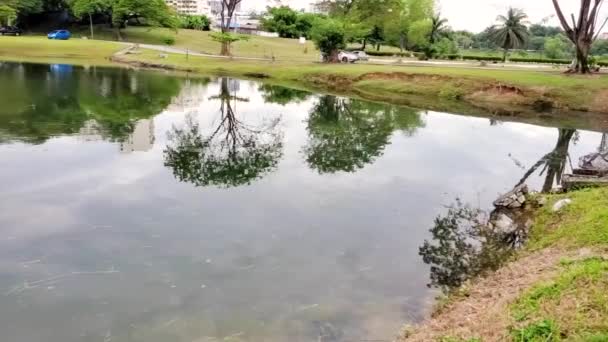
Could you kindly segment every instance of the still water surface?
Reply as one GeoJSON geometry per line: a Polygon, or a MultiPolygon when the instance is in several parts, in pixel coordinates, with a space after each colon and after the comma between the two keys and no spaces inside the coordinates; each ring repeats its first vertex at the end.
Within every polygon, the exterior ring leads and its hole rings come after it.
{"type": "Polygon", "coordinates": [[[337,341],[390,340],[403,323],[422,320],[436,292],[428,288],[429,268],[417,254],[436,216],[457,198],[486,209],[498,194],[512,188],[537,161],[542,161],[527,182],[537,189],[552,187],[579,156],[596,151],[602,142],[602,133],[528,125],[424,111],[317,94],[232,79],[190,79],[158,73],[64,66],[0,64],[0,329],[3,341],[20,342],[125,341],[337,341]]]}

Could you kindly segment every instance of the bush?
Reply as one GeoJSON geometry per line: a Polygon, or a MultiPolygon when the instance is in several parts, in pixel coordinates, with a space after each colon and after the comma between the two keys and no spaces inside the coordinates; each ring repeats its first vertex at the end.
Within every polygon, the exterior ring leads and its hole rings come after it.
{"type": "Polygon", "coordinates": [[[170,36],[167,36],[162,38],[164,44],[167,45],[174,45],[175,43],[175,38],[170,36]]]}
{"type": "Polygon", "coordinates": [[[207,31],[211,30],[210,29],[211,22],[209,18],[203,15],[202,16],[190,15],[181,15],[179,18],[180,24],[180,28],[207,31]]]}
{"type": "Polygon", "coordinates": [[[484,61],[489,62],[502,62],[502,58],[501,57],[491,56],[477,56],[463,55],[462,58],[464,60],[484,61]]]}
{"type": "Polygon", "coordinates": [[[560,59],[540,58],[510,58],[510,61],[514,62],[529,63],[536,63],[555,64],[559,64],[568,65],[572,63],[572,60],[568,59],[560,59]]]}
{"type": "Polygon", "coordinates": [[[312,29],[311,33],[312,39],[317,47],[322,53],[324,55],[332,59],[334,55],[336,55],[337,51],[346,47],[346,43],[344,27],[340,22],[330,19],[326,19],[322,20],[318,20],[312,29]]]}

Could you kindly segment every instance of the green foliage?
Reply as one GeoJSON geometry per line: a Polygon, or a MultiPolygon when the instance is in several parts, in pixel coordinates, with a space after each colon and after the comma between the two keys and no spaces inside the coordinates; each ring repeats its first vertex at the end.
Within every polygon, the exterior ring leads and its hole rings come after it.
{"type": "Polygon", "coordinates": [[[207,16],[203,15],[179,15],[180,24],[180,28],[187,29],[206,31],[210,31],[211,21],[207,16]]]}
{"type": "Polygon", "coordinates": [[[233,103],[238,102],[245,102],[249,99],[238,97],[230,92],[229,79],[223,78],[220,82],[220,93],[210,99],[218,101],[219,113],[218,125],[208,136],[202,133],[198,123],[189,116],[183,128],[174,127],[169,136],[170,143],[164,152],[165,166],[171,168],[175,177],[181,181],[191,183],[198,186],[234,187],[249,184],[275,169],[283,153],[282,135],[278,129],[279,119],[253,127],[249,125],[240,118],[233,103]]]}
{"type": "Polygon", "coordinates": [[[42,12],[44,8],[43,4],[44,4],[43,0],[0,0],[0,5],[3,6],[9,7],[16,11],[18,15],[25,15],[38,13],[42,12]]]}
{"type": "Polygon", "coordinates": [[[235,42],[248,40],[249,36],[231,33],[213,32],[209,36],[215,41],[221,43],[226,43],[230,44],[235,42]]]}
{"type": "Polygon", "coordinates": [[[163,38],[163,43],[166,45],[174,45],[175,43],[175,38],[171,36],[167,36],[163,38]]]}
{"type": "Polygon", "coordinates": [[[267,84],[263,84],[259,90],[263,92],[263,98],[266,103],[274,103],[282,105],[286,105],[292,103],[298,103],[303,101],[310,97],[311,93],[305,91],[267,84]]]}
{"type": "Polygon", "coordinates": [[[9,98],[0,109],[0,135],[15,140],[33,144],[41,144],[51,137],[78,133],[87,123],[100,135],[106,139],[114,141],[124,141],[133,130],[134,125],[137,120],[149,118],[159,113],[169,105],[172,98],[179,93],[181,82],[178,78],[151,73],[134,73],[124,69],[114,69],[92,68],[88,71],[79,68],[63,65],[9,64],[0,71],[0,91],[9,98]],[[18,67],[22,78],[15,82],[15,73],[10,72],[18,67]],[[134,89],[133,84],[138,84],[134,89]]]}
{"type": "Polygon", "coordinates": [[[509,8],[506,16],[500,15],[497,19],[501,23],[493,27],[491,38],[497,45],[506,51],[511,49],[523,47],[527,41],[528,37],[528,30],[526,26],[527,15],[522,10],[513,8],[509,8]]]}
{"type": "Polygon", "coordinates": [[[429,47],[430,45],[429,37],[432,30],[432,21],[429,19],[424,19],[412,23],[407,34],[408,41],[412,46],[416,46],[422,50],[429,47]]]}
{"type": "Polygon", "coordinates": [[[85,16],[91,15],[108,11],[111,8],[112,4],[111,0],[73,0],[69,3],[71,8],[74,15],[79,18],[83,18],[85,16]]]}
{"type": "Polygon", "coordinates": [[[112,11],[112,20],[115,25],[120,26],[125,24],[130,18],[141,18],[146,20],[146,24],[150,26],[157,26],[177,29],[179,25],[179,20],[175,14],[167,5],[164,0],[113,0],[112,11]]]}
{"type": "Polygon", "coordinates": [[[349,100],[332,96],[322,96],[311,112],[308,121],[309,141],[304,150],[308,164],[320,173],[353,172],[366,166],[383,154],[384,149],[389,143],[390,137],[395,130],[400,130],[409,135],[414,134],[417,128],[424,125],[417,111],[407,108],[354,100],[349,100]]]}
{"type": "Polygon", "coordinates": [[[278,33],[280,37],[287,38],[310,37],[310,32],[316,20],[323,17],[316,14],[298,12],[287,6],[270,8],[267,15],[263,18],[261,22],[264,29],[269,31],[278,33]]]}
{"type": "Polygon", "coordinates": [[[608,55],[608,40],[604,39],[600,40],[598,40],[593,44],[591,52],[594,55],[608,55]]]}
{"type": "Polygon", "coordinates": [[[546,39],[544,45],[544,53],[547,58],[552,59],[560,59],[565,57],[569,55],[569,46],[566,39],[565,39],[560,36],[554,36],[556,37],[546,39]]]}
{"type": "Polygon", "coordinates": [[[311,32],[312,39],[319,50],[325,55],[329,57],[336,55],[338,50],[346,47],[345,33],[343,24],[341,22],[331,19],[326,19],[317,21],[311,32]]]}
{"type": "Polygon", "coordinates": [[[17,11],[13,8],[7,5],[0,5],[0,24],[4,24],[12,22],[13,20],[17,18],[17,11]]]}
{"type": "Polygon", "coordinates": [[[444,37],[431,46],[434,55],[444,56],[457,54],[456,53],[458,52],[458,48],[455,42],[446,37],[444,37]]]}
{"type": "Polygon", "coordinates": [[[541,321],[529,324],[529,325],[523,328],[513,330],[511,334],[514,342],[556,342],[560,340],[559,334],[559,330],[554,321],[545,319],[541,321]]]}

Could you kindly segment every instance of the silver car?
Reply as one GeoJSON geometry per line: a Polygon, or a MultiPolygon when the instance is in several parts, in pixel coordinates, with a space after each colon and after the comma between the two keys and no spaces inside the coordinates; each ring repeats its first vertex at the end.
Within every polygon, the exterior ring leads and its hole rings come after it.
{"type": "Polygon", "coordinates": [[[340,51],[338,57],[340,62],[341,61],[343,63],[354,63],[359,60],[359,58],[357,54],[353,52],[345,51],[340,51]]]}
{"type": "Polygon", "coordinates": [[[356,56],[357,54],[358,60],[364,61],[368,61],[369,59],[369,55],[367,55],[365,51],[353,51],[353,52],[356,56]]]}

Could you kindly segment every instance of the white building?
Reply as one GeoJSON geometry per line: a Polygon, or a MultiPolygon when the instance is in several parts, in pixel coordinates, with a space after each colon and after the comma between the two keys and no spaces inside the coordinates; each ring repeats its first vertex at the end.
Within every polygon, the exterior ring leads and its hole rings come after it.
{"type": "Polygon", "coordinates": [[[599,36],[600,41],[601,40],[608,40],[608,32],[605,32],[603,33],[599,36]]]}
{"type": "Polygon", "coordinates": [[[152,148],[155,140],[154,131],[154,119],[141,119],[143,120],[138,120],[135,124],[133,132],[129,135],[125,141],[120,144],[120,149],[121,153],[143,152],[148,151],[152,148]]]}
{"type": "Polygon", "coordinates": [[[208,0],[166,0],[167,5],[173,7],[178,13],[188,15],[203,15],[210,16],[211,12],[210,1],[208,0]]]}

